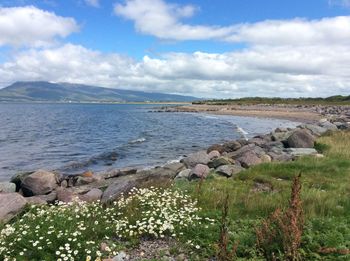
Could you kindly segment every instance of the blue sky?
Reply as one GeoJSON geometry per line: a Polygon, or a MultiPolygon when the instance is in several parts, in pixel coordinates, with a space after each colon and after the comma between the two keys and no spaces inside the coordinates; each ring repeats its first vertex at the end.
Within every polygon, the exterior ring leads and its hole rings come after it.
{"type": "Polygon", "coordinates": [[[66,81],[116,88],[170,92],[208,97],[234,97],[255,95],[268,96],[324,96],[334,94],[345,94],[349,92],[347,58],[350,40],[350,0],[229,0],[203,1],[131,0],[35,0],[0,0],[0,71],[4,76],[0,81],[0,88],[17,80],[33,80],[66,81]],[[324,68],[332,64],[334,69],[324,68]],[[38,23],[31,21],[35,18],[38,23]]]}

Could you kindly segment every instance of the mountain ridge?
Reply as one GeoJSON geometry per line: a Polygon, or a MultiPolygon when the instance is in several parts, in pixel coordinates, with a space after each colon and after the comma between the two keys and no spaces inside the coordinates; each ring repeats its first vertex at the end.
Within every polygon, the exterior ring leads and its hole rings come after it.
{"type": "Polygon", "coordinates": [[[117,89],[115,89],[83,84],[63,83],[55,83],[44,81],[18,81],[0,90],[0,102],[121,102],[190,102],[201,99],[196,97],[155,92],[149,92],[117,89]]]}

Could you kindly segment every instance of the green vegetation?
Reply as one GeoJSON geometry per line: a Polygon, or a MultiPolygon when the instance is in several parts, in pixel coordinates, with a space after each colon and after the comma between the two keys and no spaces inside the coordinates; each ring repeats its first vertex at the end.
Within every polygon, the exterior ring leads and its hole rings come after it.
{"type": "Polygon", "coordinates": [[[169,252],[176,255],[179,250],[192,260],[207,260],[216,255],[219,261],[236,260],[350,260],[350,132],[336,132],[318,139],[317,148],[325,154],[324,158],[305,157],[292,162],[262,164],[249,169],[230,179],[220,177],[214,173],[206,180],[177,182],[168,188],[154,188],[134,190],[131,194],[108,206],[103,206],[97,203],[35,207],[2,229],[0,236],[0,257],[10,256],[20,260],[85,260],[89,256],[94,260],[100,260],[99,256],[105,257],[114,256],[118,251],[136,247],[140,239],[166,238],[170,237],[178,240],[169,252]],[[295,177],[300,174],[301,178],[296,181],[295,177]],[[270,233],[275,236],[269,238],[270,233]],[[101,251],[101,243],[104,247],[101,251]]]}
{"type": "MultiPolygon", "coordinates": [[[[236,256],[240,260],[258,260],[262,258],[262,253],[256,248],[256,236],[255,231],[261,221],[266,218],[277,209],[284,209],[288,206],[293,178],[300,173],[302,186],[301,196],[305,221],[305,229],[302,239],[300,250],[303,260],[350,260],[350,160],[350,132],[338,132],[318,139],[318,147],[322,149],[326,157],[322,158],[305,157],[293,162],[261,164],[243,172],[233,179],[222,178],[213,174],[211,178],[201,183],[178,182],[177,186],[188,191],[193,197],[198,198],[198,204],[204,215],[220,220],[221,211],[224,205],[225,197],[229,195],[228,217],[230,221],[229,232],[231,245],[238,243],[236,256]]],[[[202,236],[195,231],[188,237],[195,238],[199,242],[203,242],[207,247],[214,244],[219,238],[219,227],[212,233],[210,239],[208,233],[202,236]]],[[[215,246],[211,250],[210,254],[215,253],[215,246]]]]}
{"type": "Polygon", "coordinates": [[[325,98],[282,98],[276,97],[272,98],[264,97],[248,97],[236,99],[226,99],[208,100],[196,101],[192,104],[197,104],[220,105],[245,105],[268,104],[278,104],[301,105],[350,105],[350,96],[344,96],[338,95],[336,96],[332,96],[325,98]]]}

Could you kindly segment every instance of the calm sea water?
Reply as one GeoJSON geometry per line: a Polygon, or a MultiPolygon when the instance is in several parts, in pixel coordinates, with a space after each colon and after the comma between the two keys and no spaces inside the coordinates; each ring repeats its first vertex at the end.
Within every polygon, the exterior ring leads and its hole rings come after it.
{"type": "Polygon", "coordinates": [[[212,144],[239,138],[243,135],[237,130],[238,126],[248,133],[248,137],[267,132],[279,126],[295,127],[297,123],[282,120],[227,116],[217,116],[201,114],[179,113],[152,113],[148,111],[155,105],[117,105],[87,104],[0,104],[0,180],[8,180],[15,172],[34,170],[41,168],[60,171],[69,174],[79,173],[88,169],[95,171],[128,166],[146,167],[165,163],[171,160],[177,159],[188,153],[205,148],[212,144]]]}

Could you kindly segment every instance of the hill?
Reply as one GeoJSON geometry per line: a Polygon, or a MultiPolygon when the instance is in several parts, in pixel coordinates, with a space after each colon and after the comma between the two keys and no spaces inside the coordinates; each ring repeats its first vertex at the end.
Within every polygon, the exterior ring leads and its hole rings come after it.
{"type": "Polygon", "coordinates": [[[36,81],[34,82],[16,82],[11,85],[0,90],[0,102],[191,102],[199,99],[195,97],[170,94],[151,92],[114,89],[88,85],[65,83],[53,83],[41,81],[36,81]]]}

